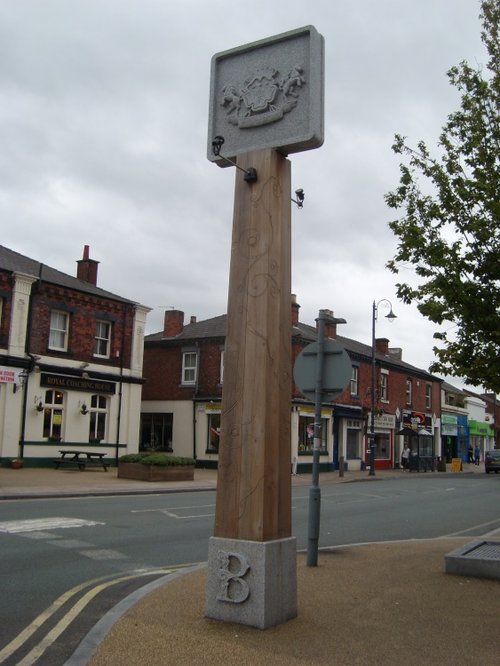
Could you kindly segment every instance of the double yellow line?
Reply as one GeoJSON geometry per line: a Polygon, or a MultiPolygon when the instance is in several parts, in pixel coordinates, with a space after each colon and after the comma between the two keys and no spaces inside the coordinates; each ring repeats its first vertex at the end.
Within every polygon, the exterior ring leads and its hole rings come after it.
{"type": "Polygon", "coordinates": [[[59,597],[45,610],[40,614],[17,636],[0,651],[0,664],[2,663],[24,645],[29,638],[37,631],[60,609],[73,597],[81,592],[87,587],[92,586],[82,597],[77,600],[61,619],[23,659],[17,663],[17,666],[29,666],[35,663],[41,656],[57,639],[90,602],[101,592],[111,586],[135,578],[154,575],[166,575],[186,566],[182,566],[162,569],[143,570],[115,578],[109,575],[97,578],[78,585],[67,591],[59,597]]]}

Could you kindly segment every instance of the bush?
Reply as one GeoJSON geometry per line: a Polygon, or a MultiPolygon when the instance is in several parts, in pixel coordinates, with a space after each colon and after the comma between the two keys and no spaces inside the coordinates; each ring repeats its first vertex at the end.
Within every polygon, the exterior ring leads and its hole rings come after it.
{"type": "Polygon", "coordinates": [[[194,465],[196,461],[192,458],[182,457],[164,454],[162,453],[138,453],[134,454],[127,454],[120,457],[118,462],[137,462],[145,465],[166,466],[179,466],[194,465]]]}

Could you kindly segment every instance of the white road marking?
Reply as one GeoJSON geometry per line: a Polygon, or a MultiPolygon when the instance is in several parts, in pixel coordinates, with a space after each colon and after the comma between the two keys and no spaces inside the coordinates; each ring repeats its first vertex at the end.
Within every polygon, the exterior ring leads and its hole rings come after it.
{"type": "Polygon", "coordinates": [[[61,548],[75,549],[88,548],[92,548],[93,544],[86,541],[75,539],[62,539],[58,540],[51,540],[50,543],[61,548]]]}
{"type": "MultiPolygon", "coordinates": [[[[184,515],[180,515],[171,509],[159,508],[157,509],[133,510],[132,509],[131,513],[137,513],[158,512],[168,516],[172,518],[181,520],[185,519],[202,518],[212,517],[215,516],[215,512],[200,514],[184,515]]],[[[209,504],[207,505],[190,506],[180,507],[176,507],[175,511],[190,509],[191,510],[201,508],[199,509],[215,508],[215,504],[209,504]]]]}
{"type": "Polygon", "coordinates": [[[0,522],[0,533],[21,534],[23,533],[64,528],[77,528],[87,526],[104,525],[105,523],[74,518],[56,517],[51,518],[35,519],[0,522]]]}
{"type": "Polygon", "coordinates": [[[109,549],[94,549],[92,550],[83,550],[79,551],[80,554],[91,559],[98,560],[107,560],[126,559],[127,556],[117,551],[109,549]]]}

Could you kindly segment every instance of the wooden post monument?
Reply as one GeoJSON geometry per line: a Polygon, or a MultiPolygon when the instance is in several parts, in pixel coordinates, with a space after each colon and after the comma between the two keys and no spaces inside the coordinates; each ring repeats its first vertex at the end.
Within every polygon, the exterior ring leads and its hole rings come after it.
{"type": "Polygon", "coordinates": [[[297,615],[296,541],[291,532],[291,400],[292,378],[291,343],[291,169],[287,154],[319,147],[323,142],[323,39],[311,25],[306,27],[217,54],[212,59],[208,148],[208,158],[221,166],[236,165],[236,176],[223,385],[221,427],[214,536],[210,538],[205,608],[206,617],[253,626],[263,629],[285,622],[297,615]]]}

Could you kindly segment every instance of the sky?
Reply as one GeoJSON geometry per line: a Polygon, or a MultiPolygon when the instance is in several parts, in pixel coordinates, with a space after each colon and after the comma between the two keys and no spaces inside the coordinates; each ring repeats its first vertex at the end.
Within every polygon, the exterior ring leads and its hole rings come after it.
{"type": "MultiPolygon", "coordinates": [[[[74,276],[85,245],[90,245],[90,257],[100,262],[97,286],[150,307],[146,333],[161,331],[165,309],[175,308],[201,320],[226,313],[235,175],[234,168],[222,169],[206,159],[211,58],[216,53],[311,24],[325,38],[325,141],[321,148],[291,155],[292,189],[304,189],[304,208],[292,208],[292,290],[297,296],[301,322],[313,325],[320,309],[329,309],[348,323],[339,327],[338,334],[371,344],[372,302],[379,303],[376,336],[390,338],[390,346],[403,348],[403,360],[425,370],[433,360],[434,326],[419,314],[415,305],[405,305],[396,298],[396,277],[384,266],[394,255],[398,243],[387,223],[398,215],[384,203],[384,195],[399,183],[399,158],[390,150],[395,133],[405,135],[413,146],[422,138],[433,149],[448,115],[459,107],[458,93],[449,83],[445,72],[464,59],[474,66],[486,65],[486,53],[480,38],[479,0],[308,0],[49,0],[0,0],[0,244],[74,276]],[[391,325],[385,318],[389,300],[397,317],[391,325]]],[[[447,378],[453,385],[464,387],[459,379],[447,378]]],[[[401,278],[413,280],[410,269],[401,278]]]]}

